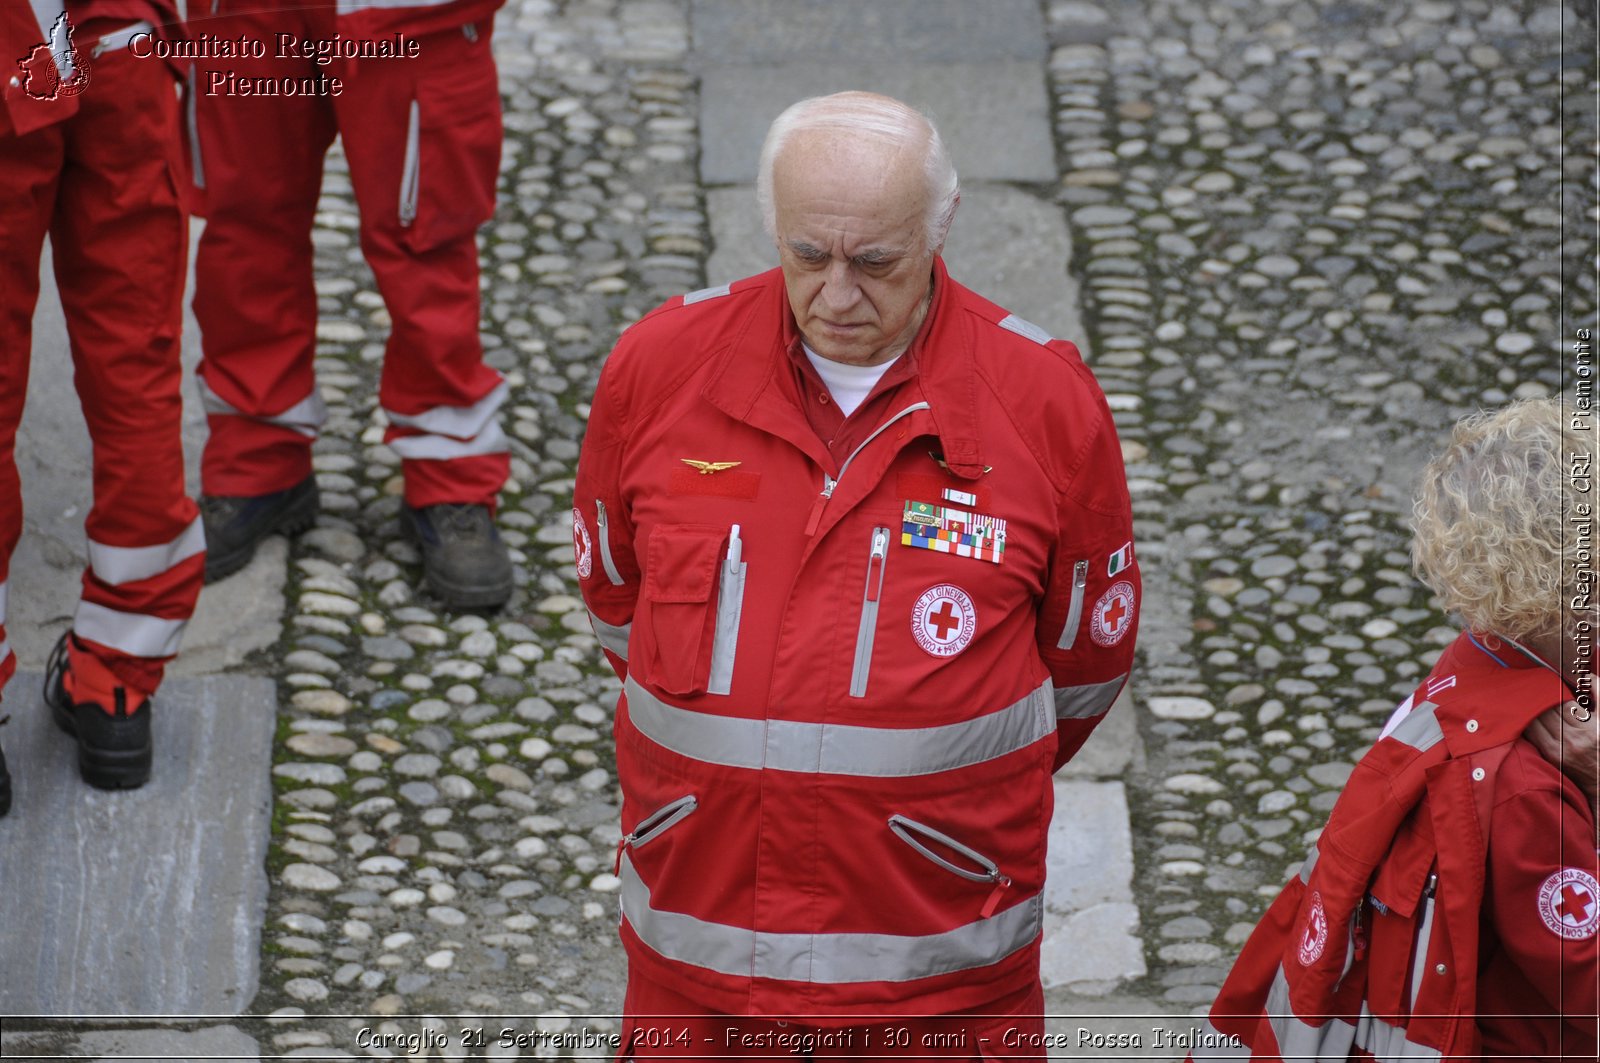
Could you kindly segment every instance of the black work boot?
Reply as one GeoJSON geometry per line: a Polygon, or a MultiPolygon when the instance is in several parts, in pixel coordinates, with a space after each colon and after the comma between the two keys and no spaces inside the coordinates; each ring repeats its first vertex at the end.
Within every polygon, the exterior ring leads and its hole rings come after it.
{"type": "Polygon", "coordinates": [[[508,553],[486,505],[449,503],[417,508],[403,505],[400,517],[402,532],[421,547],[425,576],[428,587],[449,607],[459,609],[497,608],[505,603],[512,591],[512,570],[508,553]]]}
{"type": "MultiPolygon", "coordinates": [[[[6,766],[3,750],[0,750],[0,816],[5,816],[11,807],[12,797],[11,777],[6,766]]],[[[0,717],[0,726],[9,721],[9,716],[0,717]]]]}
{"type": "Polygon", "coordinates": [[[67,685],[71,666],[68,649],[71,632],[64,633],[50,655],[46,669],[44,695],[58,727],[78,740],[80,773],[86,782],[100,789],[131,789],[141,787],[150,777],[153,758],[151,732],[152,700],[119,685],[107,692],[105,706],[98,700],[69,694],[67,685]],[[130,707],[131,699],[139,702],[130,707]]]}
{"type": "Polygon", "coordinates": [[[232,496],[202,495],[199,502],[207,546],[204,581],[210,583],[236,572],[250,561],[258,544],[269,535],[280,533],[291,536],[311,528],[319,508],[318,488],[313,474],[292,487],[282,491],[256,496],[232,496]]]}

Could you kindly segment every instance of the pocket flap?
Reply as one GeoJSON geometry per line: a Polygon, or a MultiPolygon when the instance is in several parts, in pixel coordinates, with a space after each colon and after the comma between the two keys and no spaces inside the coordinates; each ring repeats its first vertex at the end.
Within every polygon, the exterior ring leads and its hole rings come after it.
{"type": "Polygon", "coordinates": [[[1370,889],[1373,898],[1393,913],[1405,918],[1413,916],[1435,861],[1436,851],[1430,817],[1413,814],[1404,823],[1391,846],[1390,853],[1379,868],[1370,889]]]}
{"type": "Polygon", "coordinates": [[[720,553],[728,534],[727,527],[665,524],[654,527],[650,532],[647,550],[647,572],[643,591],[645,599],[660,603],[702,603],[710,599],[715,582],[720,553]]]}

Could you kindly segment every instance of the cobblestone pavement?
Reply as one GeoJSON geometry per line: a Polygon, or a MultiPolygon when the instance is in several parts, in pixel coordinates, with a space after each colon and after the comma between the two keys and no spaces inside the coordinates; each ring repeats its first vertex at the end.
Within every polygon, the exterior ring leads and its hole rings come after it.
{"type": "MultiPolygon", "coordinates": [[[[1354,760],[1451,633],[1408,573],[1404,518],[1411,477],[1450,421],[1472,408],[1560,387],[1563,346],[1579,325],[1594,326],[1595,92],[1592,27],[1569,19],[1555,2],[1046,1],[1062,207],[1072,222],[1096,368],[1124,424],[1148,596],[1135,698],[1149,756],[1129,782],[1151,975],[1137,990],[1187,1009],[1208,1003],[1238,943],[1313,836],[1354,760]]],[[[389,321],[358,251],[349,181],[335,158],[318,216],[319,378],[332,412],[315,455],[325,514],[293,548],[274,777],[277,796],[261,992],[251,1012],[278,1016],[259,1030],[263,1052],[327,1056],[363,1052],[352,1037],[364,1014],[536,1014],[523,1026],[553,1032],[621,1005],[622,958],[615,934],[617,804],[609,725],[617,684],[602,661],[572,582],[569,510],[575,458],[599,357],[623,327],[669,295],[701,286],[707,247],[686,0],[510,0],[495,29],[508,126],[499,212],[484,234],[485,343],[514,390],[506,411],[515,457],[499,520],[516,559],[517,592],[502,615],[450,616],[420,591],[418,555],[398,536],[399,462],[382,444],[375,367],[389,321]]],[[[458,1043],[441,1054],[511,1054],[458,1043]]]]}

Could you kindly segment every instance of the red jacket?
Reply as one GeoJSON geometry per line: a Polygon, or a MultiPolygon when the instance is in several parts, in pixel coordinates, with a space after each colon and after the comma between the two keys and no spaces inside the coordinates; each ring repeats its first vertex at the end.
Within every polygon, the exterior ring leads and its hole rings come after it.
{"type": "Polygon", "coordinates": [[[45,0],[41,16],[27,0],[8,0],[0,6],[0,91],[5,105],[0,108],[0,136],[11,132],[19,136],[70,117],[78,111],[78,93],[92,90],[95,49],[107,19],[128,25],[144,20],[168,36],[181,34],[174,0],[45,0]],[[63,11],[68,16],[71,33],[67,42],[49,40],[56,20],[63,11]],[[96,31],[91,39],[78,31],[93,21],[96,31]],[[86,68],[86,74],[72,70],[74,65],[86,68]],[[56,51],[70,51],[68,56],[55,55],[56,51]]]}
{"type": "Polygon", "coordinates": [[[1412,698],[1413,708],[1358,764],[1300,875],[1286,886],[1247,942],[1212,1008],[1207,1035],[1190,1056],[1195,1060],[1244,1058],[1225,1038],[1237,1036],[1257,1059],[1481,1058],[1595,1060],[1600,899],[1594,818],[1580,790],[1519,736],[1537,714],[1571,696],[1559,677],[1512,647],[1468,633],[1453,643],[1412,698]]]}
{"type": "Polygon", "coordinates": [[[578,468],[574,532],[581,586],[597,633],[626,684],[614,725],[623,798],[622,934],[634,970],[724,1013],[937,1013],[980,1005],[1036,982],[1052,772],[1079,747],[1126,682],[1140,582],[1132,557],[1130,509],[1115,429],[1101,392],[1075,350],[954,283],[936,260],[935,300],[912,351],[916,372],[889,388],[878,430],[837,467],[798,405],[791,353],[794,331],[779,270],[672,300],[625,332],[601,375],[578,468]]]}

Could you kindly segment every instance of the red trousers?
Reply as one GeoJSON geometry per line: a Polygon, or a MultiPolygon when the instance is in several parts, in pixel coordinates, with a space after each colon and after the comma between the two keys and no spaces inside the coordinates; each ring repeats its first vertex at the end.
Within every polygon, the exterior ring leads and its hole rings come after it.
{"type": "MultiPolygon", "coordinates": [[[[121,682],[141,693],[153,692],[191,614],[202,582],[204,539],[196,507],[185,491],[181,442],[180,339],[187,250],[187,216],[177,197],[183,173],[176,88],[167,64],[118,50],[93,58],[92,82],[72,117],[21,136],[0,132],[0,382],[0,686],[16,668],[5,638],[6,579],[22,526],[22,501],[14,447],[26,393],[43,238],[49,233],[81,406],[93,445],[93,504],[86,519],[89,559],[73,624],[75,633],[121,682]]],[[[120,25],[89,23],[77,29],[80,50],[88,55],[92,41],[120,25]]]]}
{"type": "Polygon", "coordinates": [[[806,1061],[891,1058],[962,1061],[1003,1060],[1044,1060],[1043,992],[1039,984],[979,1009],[947,1015],[876,1019],[844,1025],[819,1017],[800,1016],[777,1018],[705,1014],[705,1009],[669,988],[630,974],[625,998],[620,1061],[672,1059],[706,1062],[737,1057],[799,1063],[806,1061]]]}
{"type": "Polygon", "coordinates": [[[264,58],[199,59],[194,73],[200,186],[208,220],[199,246],[193,307],[202,330],[204,358],[199,371],[211,431],[202,461],[202,490],[209,495],[257,495],[287,488],[310,474],[310,447],[326,414],[314,378],[317,313],[311,234],[326,152],[337,133],[342,139],[359,214],[360,244],[392,320],[378,398],[389,425],[385,439],[402,457],[408,504],[492,503],[509,472],[509,446],[496,417],[507,387],[483,361],[479,333],[479,275],[475,231],[492,214],[502,135],[497,77],[486,22],[416,37],[416,57],[316,60],[277,56],[278,33],[328,40],[340,29],[334,7],[300,9],[271,0],[229,0],[194,28],[222,37],[265,42],[264,58]],[[253,78],[277,88],[296,81],[297,94],[260,95],[253,78]]]}

